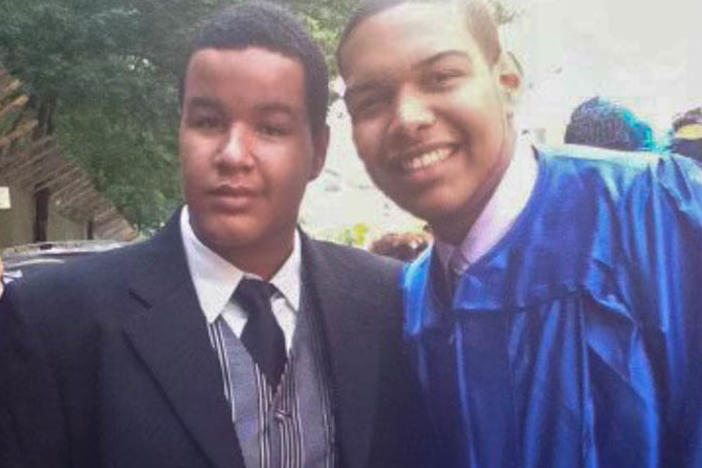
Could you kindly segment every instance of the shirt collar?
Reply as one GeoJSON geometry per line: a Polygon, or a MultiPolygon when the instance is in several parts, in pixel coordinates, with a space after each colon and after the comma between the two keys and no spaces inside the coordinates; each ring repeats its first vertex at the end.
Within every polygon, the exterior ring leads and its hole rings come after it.
{"type": "Polygon", "coordinates": [[[535,185],[538,173],[538,166],[530,140],[525,136],[518,136],[516,143],[516,147],[512,158],[500,182],[489,200],[461,243],[458,247],[437,239],[435,243],[438,256],[444,269],[448,269],[451,261],[451,267],[459,274],[466,270],[470,264],[475,262],[496,244],[507,232],[526,205],[535,185]],[[461,255],[454,257],[457,248],[461,255]],[[457,257],[460,261],[456,262],[457,257]]]}
{"type": "MultiPolygon", "coordinates": [[[[181,234],[186,258],[197,297],[208,324],[214,322],[227,304],[243,276],[260,279],[257,275],[245,272],[233,265],[206,246],[199,240],[191,228],[188,207],[184,206],[181,212],[180,221],[181,234]]],[[[299,233],[296,229],[294,237],[293,252],[269,281],[278,289],[278,294],[282,296],[288,303],[291,309],[295,311],[299,309],[301,277],[301,253],[299,233]]]]}

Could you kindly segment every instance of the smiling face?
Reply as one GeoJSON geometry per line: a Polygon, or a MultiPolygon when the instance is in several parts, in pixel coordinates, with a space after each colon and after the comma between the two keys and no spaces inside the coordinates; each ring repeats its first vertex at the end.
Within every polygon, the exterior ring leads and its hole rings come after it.
{"type": "Polygon", "coordinates": [[[243,49],[202,49],[193,54],[187,68],[180,132],[180,150],[182,182],[194,232],[204,244],[236,265],[255,272],[257,267],[241,263],[243,258],[255,258],[262,253],[290,251],[301,200],[307,183],[318,175],[323,165],[328,137],[327,128],[312,133],[309,123],[305,93],[304,70],[298,61],[262,48],[250,47],[243,49]]]}
{"type": "Polygon", "coordinates": [[[489,198],[509,163],[514,142],[514,133],[507,115],[512,111],[506,95],[519,81],[511,74],[507,77],[501,64],[489,65],[475,40],[466,27],[465,14],[460,6],[439,6],[422,3],[403,3],[364,19],[350,34],[340,50],[340,67],[347,85],[346,103],[352,117],[354,142],[368,172],[378,187],[399,205],[413,214],[430,222],[438,236],[448,241],[460,241],[489,198]]]}

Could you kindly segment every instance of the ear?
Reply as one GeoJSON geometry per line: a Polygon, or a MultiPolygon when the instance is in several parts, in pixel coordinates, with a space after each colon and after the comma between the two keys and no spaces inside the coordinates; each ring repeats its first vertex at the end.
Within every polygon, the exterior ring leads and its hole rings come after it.
{"type": "Polygon", "coordinates": [[[312,134],[313,158],[309,180],[311,181],[317,178],[323,169],[327,154],[330,135],[330,131],[329,126],[325,124],[324,126],[312,134]]]}
{"type": "Polygon", "coordinates": [[[523,77],[522,68],[516,56],[511,52],[502,52],[494,68],[497,80],[503,96],[510,112],[513,112],[515,106],[522,92],[523,86],[522,87],[523,77]]]}

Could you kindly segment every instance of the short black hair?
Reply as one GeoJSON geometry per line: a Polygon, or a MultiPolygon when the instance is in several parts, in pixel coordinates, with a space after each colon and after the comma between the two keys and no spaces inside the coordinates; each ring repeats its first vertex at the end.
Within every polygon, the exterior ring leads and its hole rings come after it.
{"type": "Polygon", "coordinates": [[[492,14],[485,4],[480,1],[472,0],[456,0],[452,2],[445,0],[367,0],[355,11],[345,27],[338,45],[336,53],[336,60],[342,75],[340,53],[344,44],[355,28],[366,19],[393,7],[407,3],[433,3],[439,6],[444,6],[449,3],[457,4],[464,9],[466,16],[466,27],[475,40],[489,65],[493,66],[497,63],[502,52],[497,25],[492,14]]]}
{"type": "Polygon", "coordinates": [[[652,128],[649,124],[639,118],[630,110],[600,97],[594,97],[581,104],[573,111],[570,121],[567,126],[564,141],[569,144],[577,144],[624,151],[650,151],[655,149],[655,145],[652,128]]]}
{"type": "Polygon", "coordinates": [[[283,55],[300,62],[304,70],[306,99],[311,130],[315,133],[325,127],[329,96],[329,78],[327,65],[321,50],[302,25],[290,12],[277,5],[266,2],[254,2],[229,6],[219,11],[203,23],[191,41],[184,70],[181,77],[180,95],[181,107],[183,103],[185,77],[189,61],[197,51],[210,48],[219,49],[244,49],[250,47],[260,47],[283,55]]]}

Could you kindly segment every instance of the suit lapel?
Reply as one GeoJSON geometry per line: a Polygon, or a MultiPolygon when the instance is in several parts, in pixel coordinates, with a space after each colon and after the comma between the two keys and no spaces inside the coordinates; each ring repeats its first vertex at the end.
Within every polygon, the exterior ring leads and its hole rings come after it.
{"type": "Polygon", "coordinates": [[[178,225],[179,213],[175,214],[164,230],[151,241],[150,249],[134,272],[131,291],[144,307],[142,313],[134,315],[125,325],[124,330],[131,343],[161,387],[182,422],[216,468],[245,467],[231,417],[231,411],[223,393],[223,386],[216,357],[209,342],[205,320],[196,297],[186,262],[178,225]]]}
{"type": "Polygon", "coordinates": [[[374,426],[379,365],[379,342],[378,322],[373,318],[379,307],[363,298],[362,291],[354,291],[353,277],[342,273],[349,270],[349,264],[341,264],[342,260],[324,254],[322,245],[302,235],[302,246],[304,273],[303,282],[318,310],[324,332],[328,352],[333,403],[338,436],[345,467],[358,468],[365,466],[369,453],[374,426]]]}

